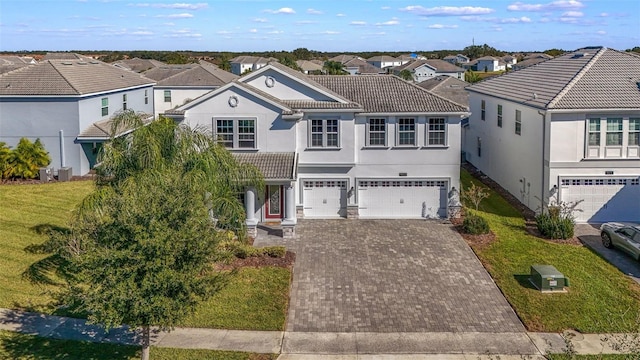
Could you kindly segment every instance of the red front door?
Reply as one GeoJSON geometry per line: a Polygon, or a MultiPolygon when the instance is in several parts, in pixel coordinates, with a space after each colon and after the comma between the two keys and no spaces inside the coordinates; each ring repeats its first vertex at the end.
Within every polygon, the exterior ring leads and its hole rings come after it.
{"type": "Polygon", "coordinates": [[[283,194],[281,185],[266,185],[266,199],[265,203],[266,211],[265,217],[271,219],[281,219],[283,210],[283,194]]]}

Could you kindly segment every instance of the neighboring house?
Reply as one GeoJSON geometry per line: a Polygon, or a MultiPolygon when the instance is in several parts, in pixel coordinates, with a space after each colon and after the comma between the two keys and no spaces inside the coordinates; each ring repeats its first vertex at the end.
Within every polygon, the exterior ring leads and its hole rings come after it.
{"type": "Polygon", "coordinates": [[[337,62],[339,62],[344,64],[349,61],[354,59],[358,59],[365,60],[357,56],[344,54],[340,54],[342,55],[338,55],[327,60],[337,62]]]}
{"type": "Polygon", "coordinates": [[[37,63],[37,61],[31,57],[24,57],[12,55],[2,55],[0,58],[0,74],[8,72],[25,66],[32,65],[37,63]]]}
{"type": "Polygon", "coordinates": [[[379,68],[384,69],[388,68],[402,65],[402,61],[396,58],[390,56],[384,55],[382,56],[375,56],[368,59],[365,61],[370,64],[379,68]]]}
{"type": "Polygon", "coordinates": [[[184,104],[202,95],[229,83],[239,77],[212,64],[201,60],[199,64],[165,65],[148,70],[143,75],[157,82],[153,89],[154,109],[154,115],[157,116],[168,110],[184,104]]]}
{"type": "Polygon", "coordinates": [[[42,60],[89,60],[84,56],[76,53],[66,52],[48,52],[43,58],[42,60]]]}
{"type": "Polygon", "coordinates": [[[445,75],[457,78],[464,81],[464,76],[465,70],[448,62],[437,59],[430,60],[417,60],[401,66],[394,67],[392,70],[394,74],[399,75],[404,70],[410,71],[413,77],[414,81],[419,82],[441,75],[445,75]]]}
{"type": "Polygon", "coordinates": [[[153,81],[133,72],[120,69],[98,61],[66,60],[46,60],[37,64],[25,67],[0,75],[0,140],[14,147],[23,136],[32,140],[40,138],[46,150],[50,153],[52,160],[50,167],[56,170],[65,167],[71,167],[74,175],[86,175],[96,163],[96,155],[102,143],[109,138],[108,120],[119,110],[130,109],[148,114],[153,114],[153,81]]]}
{"type": "Polygon", "coordinates": [[[158,67],[165,66],[166,64],[162,62],[157,60],[150,59],[130,58],[132,59],[126,59],[117,61],[111,64],[118,67],[140,73],[144,72],[150,69],[158,67]]]}
{"type": "Polygon", "coordinates": [[[499,58],[505,63],[506,67],[506,68],[510,68],[517,63],[517,58],[511,55],[506,55],[499,58]]]}
{"type": "Polygon", "coordinates": [[[272,58],[257,57],[253,56],[239,56],[230,60],[231,70],[232,73],[238,75],[242,75],[249,71],[254,71],[259,69],[267,65],[271,61],[277,60],[272,58]]]}
{"type": "Polygon", "coordinates": [[[387,72],[380,68],[370,64],[363,60],[359,58],[354,58],[344,63],[343,69],[351,75],[371,75],[384,74],[387,72]]]}
{"type": "Polygon", "coordinates": [[[318,72],[322,73],[323,71],[323,62],[318,60],[297,60],[296,63],[297,65],[301,70],[304,74],[314,73],[318,72]]]}
{"type": "Polygon", "coordinates": [[[486,80],[468,87],[472,114],[466,134],[465,149],[469,161],[531,209],[538,210],[550,197],[565,202],[579,201],[575,215],[578,222],[637,221],[640,217],[640,58],[623,52],[599,47],[583,49],[548,60],[537,65],[486,80]]]}
{"type": "Polygon", "coordinates": [[[466,108],[393,76],[308,76],[277,63],[272,63],[174,110],[168,111],[164,114],[189,125],[205,127],[242,161],[254,164],[263,172],[267,186],[263,194],[248,188],[245,198],[248,228],[255,234],[257,223],[275,221],[281,223],[284,236],[292,236],[298,218],[446,218],[447,194],[454,187],[459,188],[460,142],[460,120],[468,115],[466,108]]]}
{"type": "Polygon", "coordinates": [[[515,70],[519,70],[530,66],[535,65],[548,60],[553,59],[553,57],[549,55],[542,53],[535,53],[527,56],[520,62],[514,65],[512,65],[512,69],[515,70]]]}
{"type": "Polygon", "coordinates": [[[460,54],[456,54],[458,55],[449,55],[443,58],[443,60],[455,65],[456,64],[465,64],[470,62],[470,59],[464,55],[460,54]]]}
{"type": "Polygon", "coordinates": [[[476,59],[476,71],[487,71],[489,72],[502,71],[506,70],[506,63],[502,59],[490,56],[486,56],[476,59]]]}

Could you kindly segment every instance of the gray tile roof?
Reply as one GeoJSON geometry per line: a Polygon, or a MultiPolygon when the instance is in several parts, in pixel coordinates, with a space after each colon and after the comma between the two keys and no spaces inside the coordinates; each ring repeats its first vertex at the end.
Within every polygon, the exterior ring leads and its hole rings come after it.
{"type": "Polygon", "coordinates": [[[445,75],[440,75],[417,84],[417,85],[458,104],[469,107],[469,95],[465,88],[471,84],[453,77],[445,75]]]}
{"type": "Polygon", "coordinates": [[[275,59],[271,58],[268,58],[252,56],[238,56],[230,60],[230,63],[254,64],[266,64],[275,59]]]}
{"type": "Polygon", "coordinates": [[[143,76],[153,79],[157,81],[157,86],[190,86],[213,87],[220,87],[239,77],[212,65],[190,64],[184,65],[166,65],[154,68],[144,72],[143,76]]]}
{"type": "Polygon", "coordinates": [[[150,59],[130,58],[132,59],[126,59],[117,61],[112,64],[123,67],[136,72],[143,72],[153,68],[165,65],[167,64],[156,60],[150,59]]]}
{"type": "Polygon", "coordinates": [[[301,68],[304,71],[321,71],[323,68],[323,64],[316,61],[301,60],[297,60],[296,62],[297,66],[301,68]]]}
{"type": "MultiPolygon", "coordinates": [[[[83,138],[88,139],[102,139],[106,140],[110,138],[112,123],[112,119],[106,119],[94,123],[89,126],[82,131],[77,137],[78,139],[82,140],[83,138]]],[[[118,129],[116,129],[116,137],[120,136],[130,131],[132,129],[122,126],[118,129]]],[[[143,119],[143,123],[147,124],[153,121],[153,115],[145,114],[140,114],[143,119]]]]}
{"type": "Polygon", "coordinates": [[[267,180],[295,180],[297,173],[297,160],[295,152],[277,153],[265,153],[258,152],[254,153],[232,153],[238,162],[251,164],[257,167],[262,173],[266,181],[267,180]]]}
{"type": "Polygon", "coordinates": [[[133,72],[121,69],[99,61],[61,60],[48,60],[37,64],[25,67],[0,75],[0,95],[80,95],[103,92],[138,86],[152,85],[156,82],[133,72]]]}
{"type": "Polygon", "coordinates": [[[43,60],[81,60],[85,59],[83,56],[75,53],[65,52],[48,52],[43,58],[43,60]]]}
{"type": "Polygon", "coordinates": [[[437,70],[435,72],[464,72],[465,70],[449,62],[443,60],[435,59],[429,60],[419,60],[413,61],[403,65],[392,68],[396,71],[401,71],[405,69],[412,70],[425,64],[437,70]]]}
{"type": "Polygon", "coordinates": [[[422,88],[405,81],[395,76],[387,75],[365,76],[326,76],[310,76],[310,78],[351,100],[363,106],[364,112],[395,113],[453,112],[467,112],[466,108],[434,94],[422,88]]]}
{"type": "Polygon", "coordinates": [[[352,55],[341,54],[341,55],[336,56],[329,59],[329,61],[340,62],[344,64],[349,61],[355,59],[353,58],[357,58],[356,56],[352,55]]]}
{"type": "Polygon", "coordinates": [[[362,106],[356,103],[351,102],[347,103],[341,103],[333,101],[320,101],[298,100],[281,100],[281,102],[294,109],[343,109],[362,110],[362,106]]]}
{"type": "Polygon", "coordinates": [[[467,88],[468,90],[501,98],[544,109],[640,109],[640,57],[606,48],[585,48],[526,68],[482,81],[467,88]]]}
{"type": "Polygon", "coordinates": [[[354,58],[344,63],[344,68],[353,68],[357,67],[358,69],[357,74],[377,74],[386,73],[386,71],[367,62],[358,58],[354,58]]]}
{"type": "Polygon", "coordinates": [[[398,61],[398,59],[394,57],[386,55],[383,55],[379,56],[374,56],[367,59],[367,61],[374,61],[393,62],[398,61]]]}

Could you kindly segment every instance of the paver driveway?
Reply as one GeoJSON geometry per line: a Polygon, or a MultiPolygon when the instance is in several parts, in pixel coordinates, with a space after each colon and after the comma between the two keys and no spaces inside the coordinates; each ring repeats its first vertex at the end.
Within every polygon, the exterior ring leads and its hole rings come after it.
{"type": "Polygon", "coordinates": [[[449,225],[419,220],[300,220],[297,229],[297,239],[286,240],[263,234],[255,242],[256,246],[283,244],[297,254],[286,330],[305,332],[519,332],[524,330],[522,325],[494,283],[465,242],[449,225]]]}

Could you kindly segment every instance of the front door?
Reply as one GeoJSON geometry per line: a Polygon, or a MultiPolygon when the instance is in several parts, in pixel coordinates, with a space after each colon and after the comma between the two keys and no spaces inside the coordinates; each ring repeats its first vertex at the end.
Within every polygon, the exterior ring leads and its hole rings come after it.
{"type": "Polygon", "coordinates": [[[282,217],[283,200],[282,185],[267,185],[266,190],[266,213],[265,217],[269,219],[281,219],[282,217]]]}

